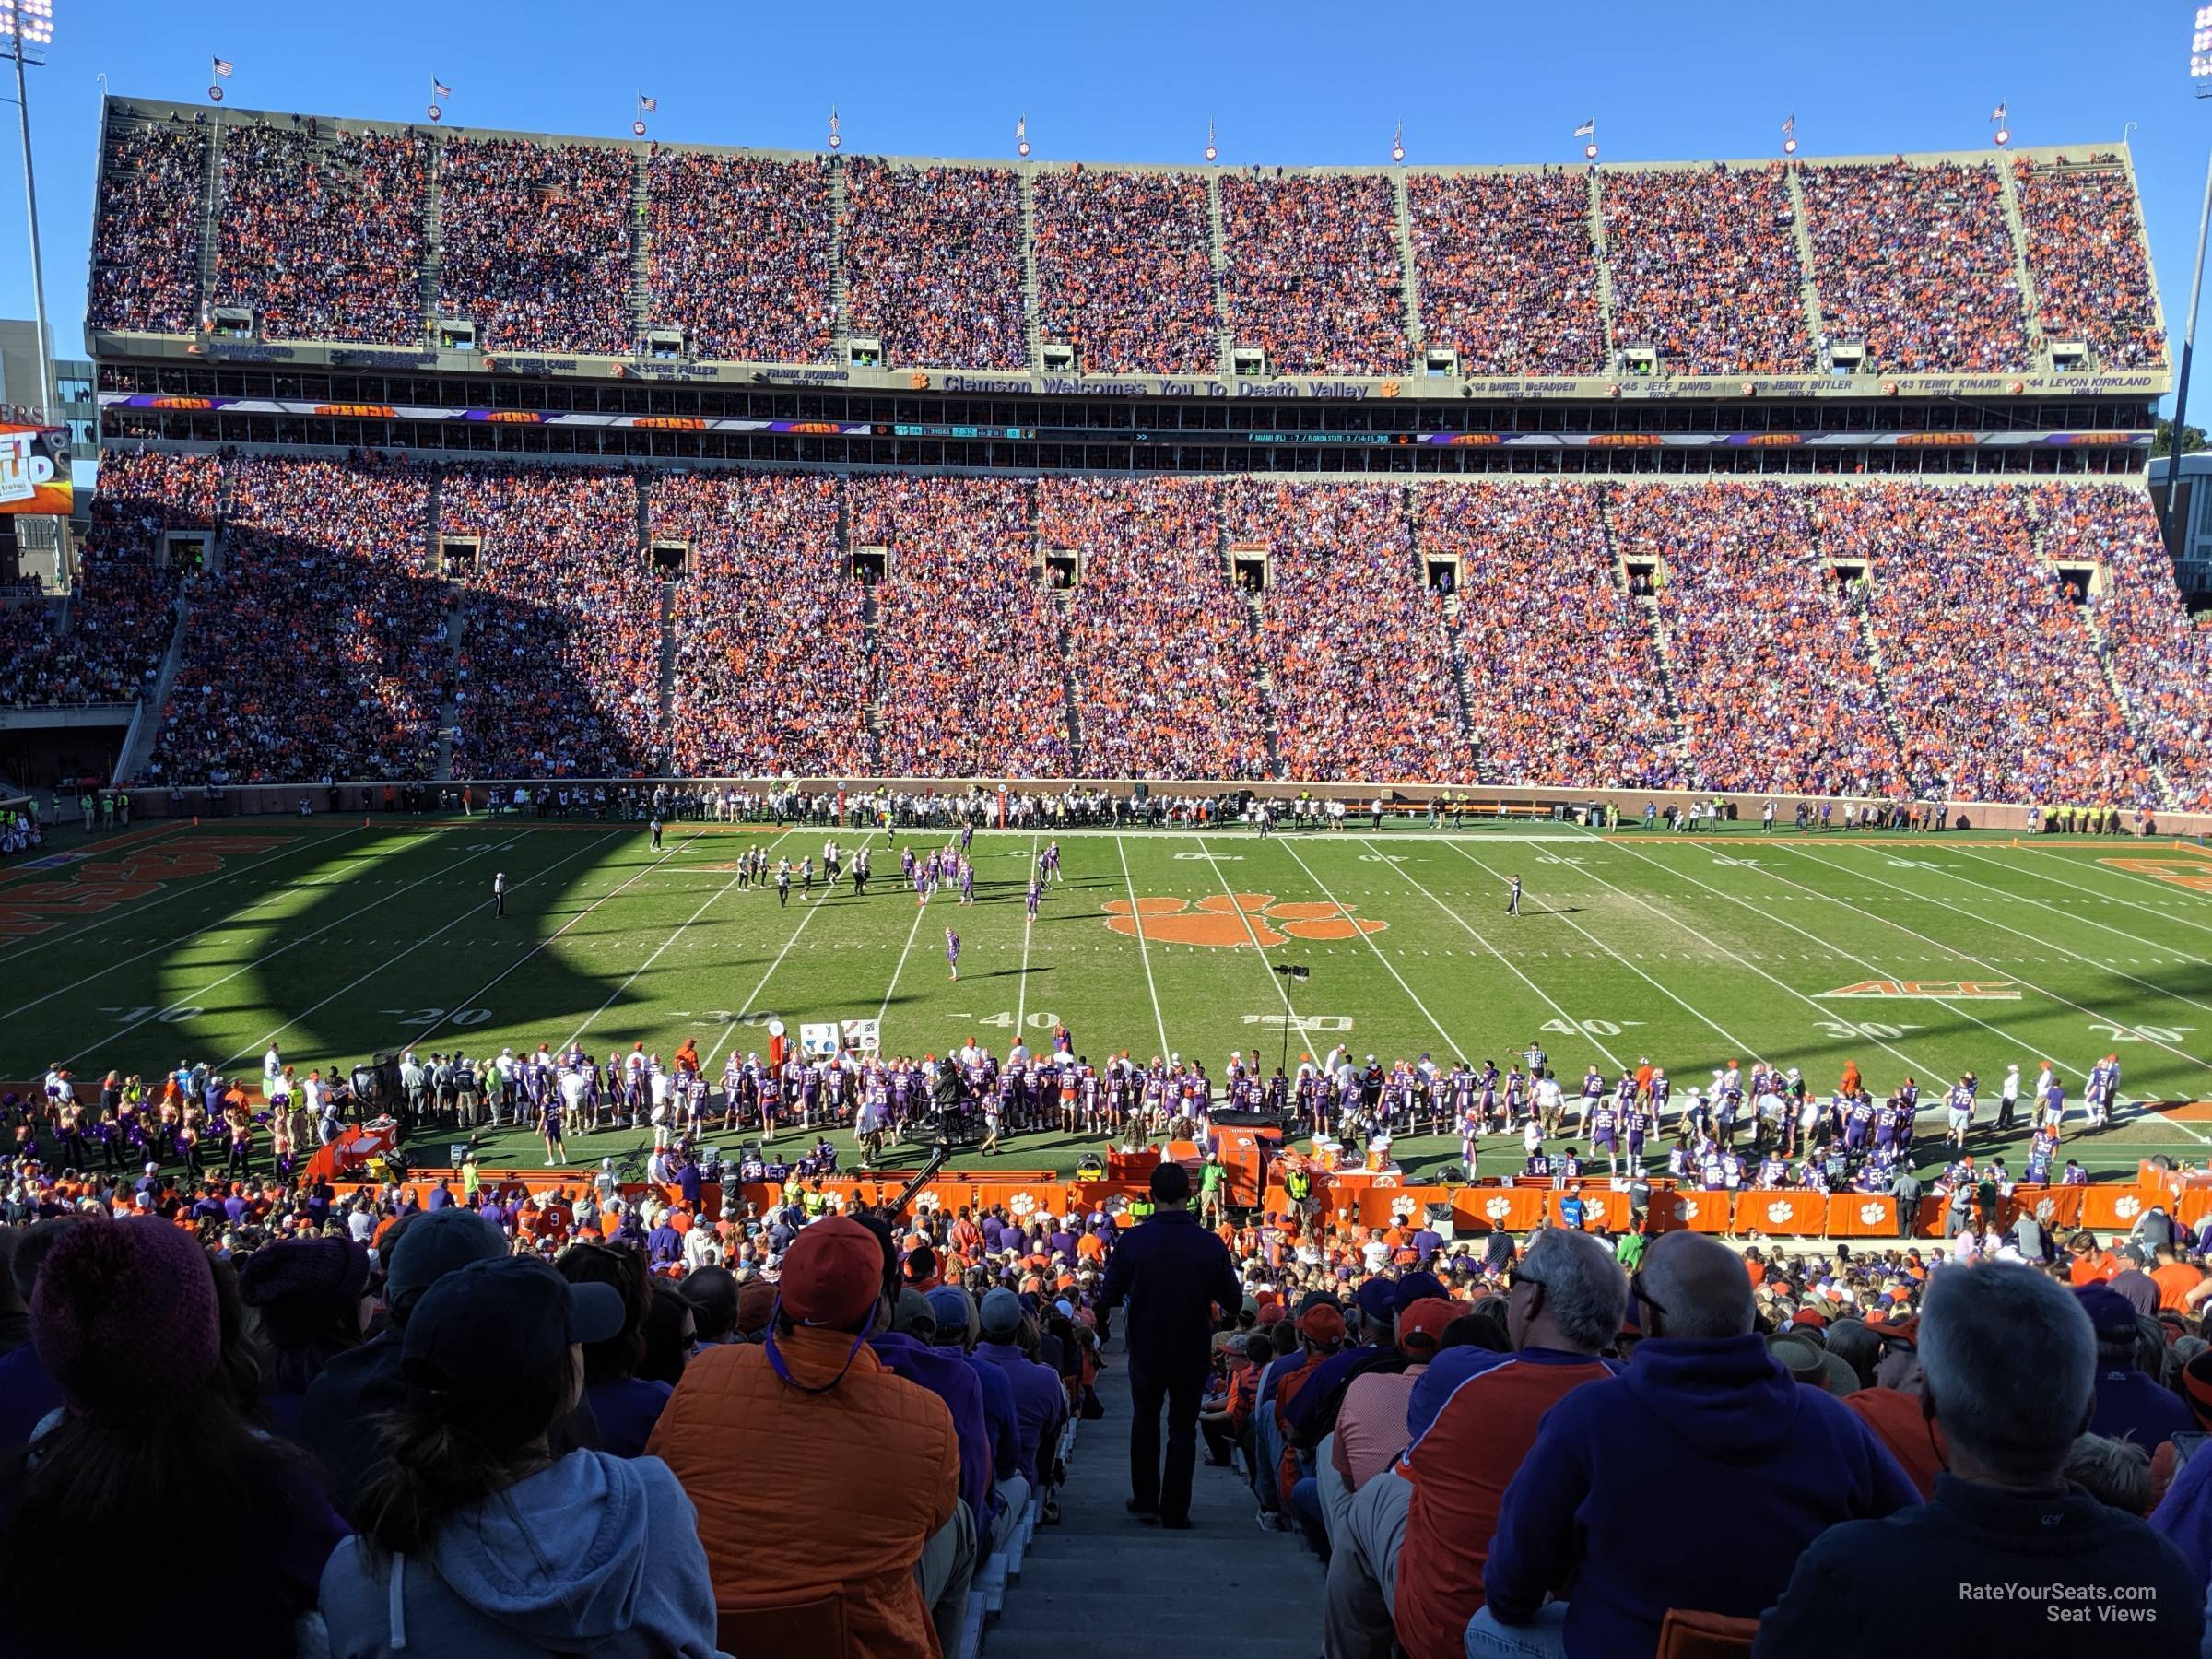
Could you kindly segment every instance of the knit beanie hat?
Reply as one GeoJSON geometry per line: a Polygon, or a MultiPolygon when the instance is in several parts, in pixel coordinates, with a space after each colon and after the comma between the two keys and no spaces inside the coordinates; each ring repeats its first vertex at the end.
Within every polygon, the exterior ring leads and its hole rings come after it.
{"type": "Polygon", "coordinates": [[[279,1241],[255,1251],[246,1257],[239,1272],[240,1296],[247,1306],[262,1308],[293,1300],[356,1300],[362,1294],[369,1275],[367,1247],[349,1239],[309,1238],[279,1241]]]}
{"type": "Polygon", "coordinates": [[[36,1355],[72,1408],[83,1413],[110,1408],[141,1396],[149,1376],[171,1385],[195,1385],[216,1371],[220,1348],[217,1294],[207,1255],[193,1236],[161,1219],[134,1218],[74,1227],[51,1249],[37,1279],[29,1310],[36,1355]]]}

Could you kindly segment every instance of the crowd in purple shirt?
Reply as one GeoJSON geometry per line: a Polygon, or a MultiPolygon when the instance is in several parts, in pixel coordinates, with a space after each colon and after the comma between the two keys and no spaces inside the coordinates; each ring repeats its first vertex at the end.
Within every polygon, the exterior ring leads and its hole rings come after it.
{"type": "Polygon", "coordinates": [[[1219,371],[1219,323],[1216,308],[1208,187],[1202,175],[1178,172],[1128,172],[1088,169],[1078,165],[1069,171],[1039,172],[1032,188],[1040,328],[1044,342],[1074,345],[1081,371],[1091,373],[1213,374],[1219,371]]]}
{"type": "Polygon", "coordinates": [[[716,473],[665,476],[653,480],[648,500],[654,539],[688,544],[693,567],[676,593],[673,749],[677,771],[697,775],[864,774],[874,771],[875,740],[865,723],[869,686],[863,591],[848,571],[840,541],[840,485],[829,476],[716,473]]]}
{"type": "Polygon", "coordinates": [[[819,363],[830,357],[833,242],[830,171],[819,159],[782,159],[656,148],[650,160],[650,322],[657,327],[681,327],[688,349],[700,358],[739,361],[819,363]]]}

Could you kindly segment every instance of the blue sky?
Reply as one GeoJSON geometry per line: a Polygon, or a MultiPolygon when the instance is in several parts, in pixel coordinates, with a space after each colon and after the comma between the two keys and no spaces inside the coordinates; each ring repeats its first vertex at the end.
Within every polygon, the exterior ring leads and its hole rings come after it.
{"type": "MultiPolygon", "coordinates": [[[[2185,66],[2194,6],[2168,0],[2117,5],[1865,1],[1843,9],[1716,4],[1496,6],[1217,5],[822,6],[392,0],[346,6],[240,0],[212,8],[150,0],[56,0],[57,42],[29,80],[50,304],[61,349],[78,348],[97,149],[99,74],[116,93],[202,100],[214,53],[235,61],[232,105],[397,120],[420,118],[433,74],[453,87],[448,123],[582,134],[624,133],[640,89],[659,99],[653,136],[775,147],[818,148],[835,103],[848,151],[1009,157],[1022,112],[1039,157],[1197,162],[1210,117],[1226,163],[1383,162],[1401,118],[1412,162],[1571,161],[1580,152],[1571,130],[1594,114],[1606,159],[1671,159],[1773,155],[1791,112],[1807,157],[1985,145],[1993,105],[2006,100],[2017,143],[2112,144],[2129,123],[2170,326],[2183,326],[2212,111],[2194,99],[2185,66]]],[[[0,139],[0,314],[29,316],[31,303],[14,111],[0,139]]]]}

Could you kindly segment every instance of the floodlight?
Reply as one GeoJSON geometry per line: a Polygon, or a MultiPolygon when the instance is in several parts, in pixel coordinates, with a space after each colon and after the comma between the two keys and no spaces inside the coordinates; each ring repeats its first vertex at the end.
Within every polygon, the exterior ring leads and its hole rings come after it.
{"type": "Polygon", "coordinates": [[[2195,13],[2190,60],[2190,73],[2193,79],[2212,76],[2212,6],[2200,6],[2195,13]]]}
{"type": "Polygon", "coordinates": [[[53,39],[53,0],[0,0],[0,39],[18,38],[26,47],[50,46],[53,39]]]}

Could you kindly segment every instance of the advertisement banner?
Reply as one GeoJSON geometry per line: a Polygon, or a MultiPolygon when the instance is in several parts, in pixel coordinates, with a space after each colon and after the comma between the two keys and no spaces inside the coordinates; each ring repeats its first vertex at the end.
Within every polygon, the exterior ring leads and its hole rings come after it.
{"type": "Polygon", "coordinates": [[[0,423],[0,513],[67,515],[73,508],[73,489],[69,458],[69,435],[67,428],[0,423]]]}

